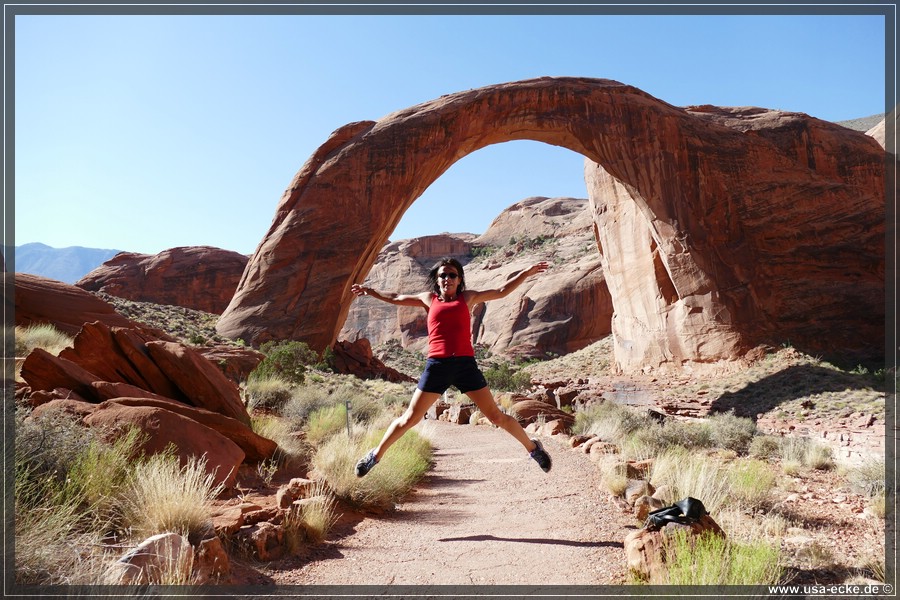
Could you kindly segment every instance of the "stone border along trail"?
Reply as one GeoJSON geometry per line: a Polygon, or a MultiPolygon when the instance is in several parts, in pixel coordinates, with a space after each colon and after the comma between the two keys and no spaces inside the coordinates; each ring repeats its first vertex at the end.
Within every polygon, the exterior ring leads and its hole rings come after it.
{"type": "Polygon", "coordinates": [[[265,571],[273,583],[283,585],[605,585],[622,583],[626,574],[623,538],[637,526],[635,520],[609,503],[607,493],[599,488],[600,471],[584,453],[570,449],[564,436],[541,439],[554,460],[551,472],[545,474],[514,439],[499,428],[454,424],[426,419],[416,430],[432,440],[434,465],[417,486],[393,511],[336,526],[323,546],[312,550],[299,566],[285,564],[265,571]]]}

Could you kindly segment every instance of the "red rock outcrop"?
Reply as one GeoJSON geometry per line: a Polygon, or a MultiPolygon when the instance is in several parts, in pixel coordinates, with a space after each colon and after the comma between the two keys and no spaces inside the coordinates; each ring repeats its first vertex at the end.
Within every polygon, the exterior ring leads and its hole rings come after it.
{"type": "Polygon", "coordinates": [[[15,306],[15,325],[26,327],[33,324],[51,324],[61,331],[74,336],[86,322],[100,321],[110,326],[121,327],[136,326],[132,322],[115,311],[114,307],[86,291],[72,285],[35,275],[16,272],[14,276],[15,306]]]}
{"type": "MultiPolygon", "coordinates": [[[[464,264],[467,287],[471,289],[484,289],[498,286],[521,270],[541,260],[552,261],[553,267],[539,278],[531,279],[507,297],[475,308],[474,339],[495,353],[523,357],[544,357],[548,353],[564,354],[585,347],[610,333],[612,305],[602,272],[593,233],[592,215],[587,199],[532,197],[510,206],[496,218],[485,233],[477,237],[470,234],[444,234],[391,243],[383,249],[365,284],[380,290],[413,293],[427,290],[427,273],[438,258],[452,255],[464,264]]],[[[368,338],[374,346],[398,338],[404,347],[423,352],[427,346],[426,312],[422,309],[389,305],[367,297],[354,299],[347,321],[338,337],[342,339],[368,338]]]]}
{"type": "Polygon", "coordinates": [[[102,292],[118,297],[136,301],[179,306],[220,315],[230,302],[248,260],[247,256],[232,251],[206,246],[193,246],[168,249],[155,255],[121,252],[74,284],[87,291],[102,292]]]}
{"type": "Polygon", "coordinates": [[[352,374],[364,379],[373,379],[377,378],[393,382],[415,381],[410,377],[385,365],[378,359],[373,356],[371,346],[368,340],[364,338],[354,342],[342,341],[337,342],[333,348],[334,352],[334,370],[339,373],[352,374]]]}
{"type": "Polygon", "coordinates": [[[867,135],[803,115],[752,108],[730,109],[705,106],[690,108],[683,115],[658,115],[655,130],[635,134],[634,145],[650,144],[677,131],[683,165],[662,154],[628,153],[636,176],[627,181],[588,159],[585,171],[607,278],[615,309],[613,328],[615,360],[622,371],[733,359],[755,345],[790,343],[810,354],[878,357],[884,343],[884,209],[883,150],[867,135]]]}
{"type": "Polygon", "coordinates": [[[259,344],[271,339],[299,339],[320,351],[333,343],[350,307],[352,282],[363,280],[407,208],[457,160],[488,145],[524,138],[564,147],[586,156],[591,187],[615,189],[614,205],[591,190],[601,251],[606,259],[619,250],[639,252],[640,257],[616,256],[621,265],[603,264],[613,302],[621,368],[637,369],[645,355],[650,363],[731,359],[759,341],[789,341],[802,349],[820,346],[884,353],[884,151],[871,137],[805,116],[754,109],[678,108],[620,82],[583,78],[540,78],[454,93],[389,115],[377,122],[354,122],[335,131],[298,172],[279,203],[272,225],[249,262],[233,298],[218,324],[219,334],[259,344]],[[655,312],[664,325],[640,334],[641,316],[655,312]],[[614,211],[628,218],[613,225],[614,211]],[[634,271],[622,269],[629,260],[635,263],[634,271]],[[625,298],[622,289],[640,294],[625,298]]]}

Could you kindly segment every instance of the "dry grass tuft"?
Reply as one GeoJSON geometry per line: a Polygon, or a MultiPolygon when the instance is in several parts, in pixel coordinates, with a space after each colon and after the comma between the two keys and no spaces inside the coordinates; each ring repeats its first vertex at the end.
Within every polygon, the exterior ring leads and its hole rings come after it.
{"type": "Polygon", "coordinates": [[[184,467],[180,466],[177,458],[167,454],[156,454],[135,465],[133,482],[123,493],[120,507],[123,520],[132,535],[146,537],[165,532],[174,532],[191,539],[209,533],[212,527],[210,519],[211,502],[223,489],[222,484],[216,484],[214,473],[207,473],[205,459],[191,458],[184,467]]]}

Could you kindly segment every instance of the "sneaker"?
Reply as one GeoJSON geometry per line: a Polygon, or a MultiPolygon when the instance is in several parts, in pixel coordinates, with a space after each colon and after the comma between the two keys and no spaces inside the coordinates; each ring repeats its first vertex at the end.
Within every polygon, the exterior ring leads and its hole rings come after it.
{"type": "Polygon", "coordinates": [[[356,467],[356,473],[357,477],[362,477],[368,473],[378,462],[375,456],[375,450],[373,449],[357,462],[356,467]]]}
{"type": "Polygon", "coordinates": [[[552,465],[552,461],[550,456],[544,449],[540,441],[533,439],[532,440],[536,444],[536,448],[530,452],[531,458],[535,460],[544,472],[550,472],[552,465]]]}

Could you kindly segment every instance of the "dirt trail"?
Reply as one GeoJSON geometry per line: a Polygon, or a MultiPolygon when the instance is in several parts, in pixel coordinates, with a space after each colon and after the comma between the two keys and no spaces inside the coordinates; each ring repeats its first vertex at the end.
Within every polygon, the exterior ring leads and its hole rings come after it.
{"type": "Polygon", "coordinates": [[[394,512],[338,526],[327,543],[298,568],[267,573],[275,583],[285,585],[309,584],[332,585],[370,584],[375,585],[591,585],[620,583],[625,575],[623,537],[634,528],[634,520],[612,507],[599,487],[599,470],[585,455],[562,444],[566,438],[543,440],[554,461],[552,472],[545,474],[514,439],[500,429],[483,426],[462,426],[428,420],[419,426],[435,447],[433,469],[394,512]]]}

